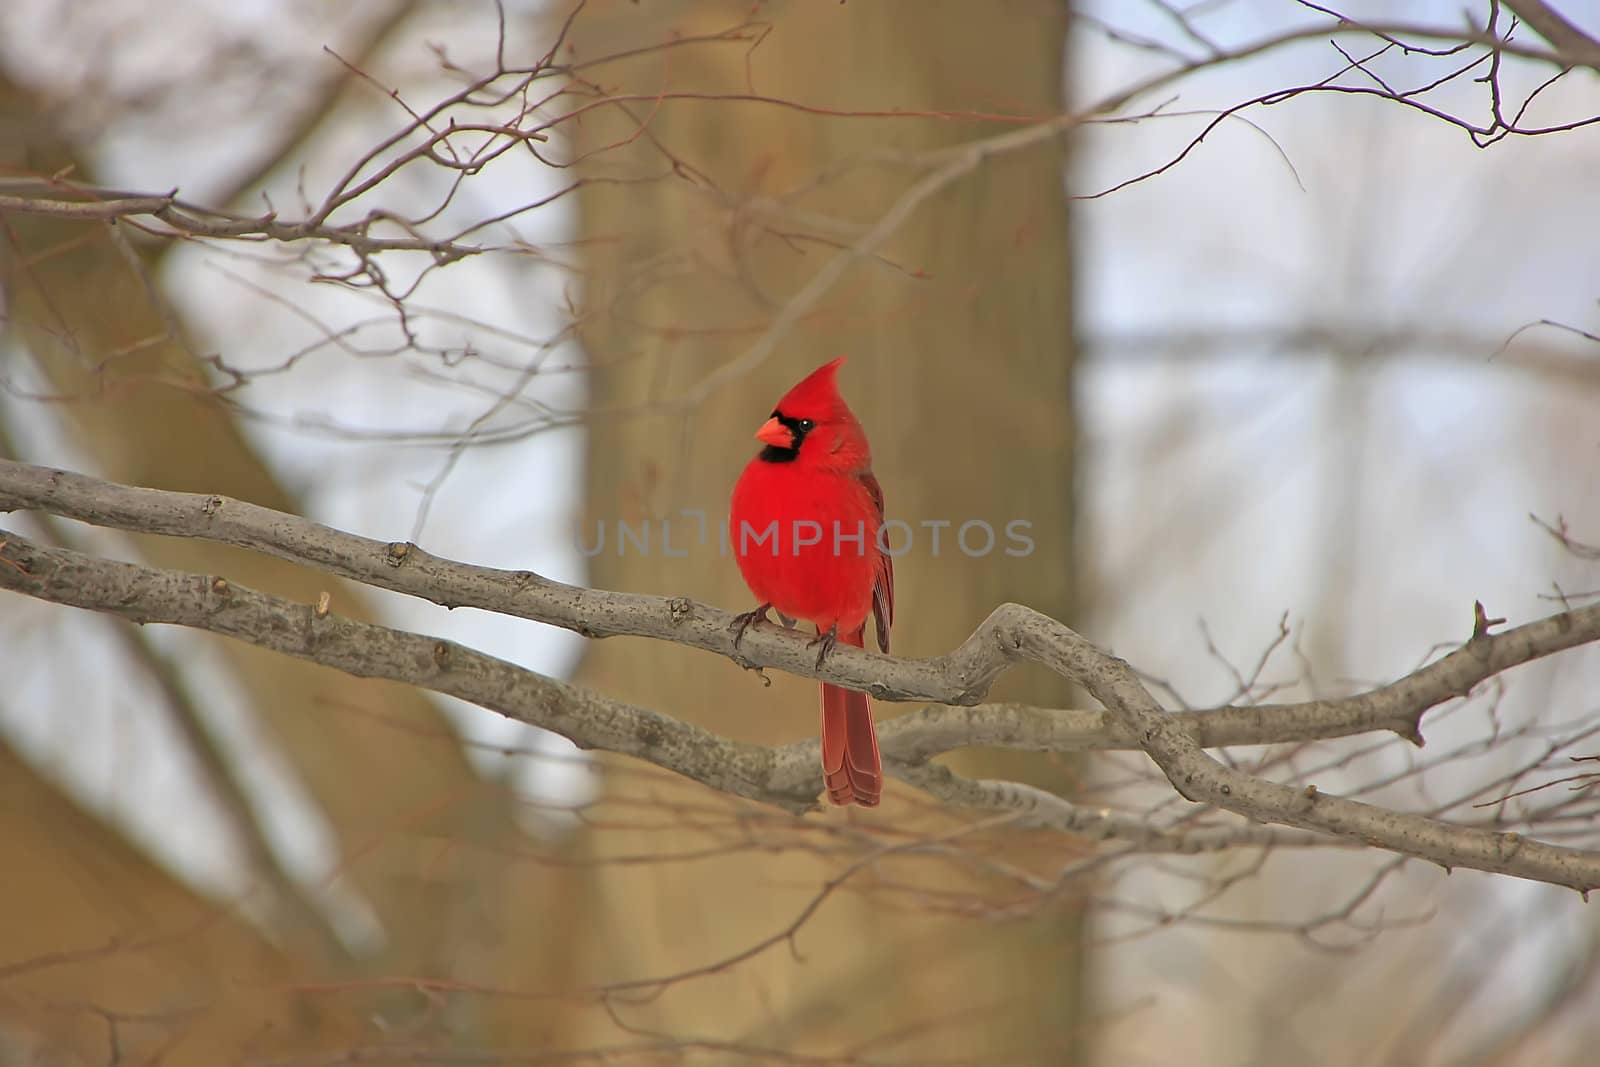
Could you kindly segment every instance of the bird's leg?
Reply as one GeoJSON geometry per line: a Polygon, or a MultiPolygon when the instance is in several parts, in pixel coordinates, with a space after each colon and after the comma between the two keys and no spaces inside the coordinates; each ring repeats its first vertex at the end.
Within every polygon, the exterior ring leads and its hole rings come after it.
{"type": "Polygon", "coordinates": [[[787,629],[794,629],[797,624],[797,619],[790,617],[778,610],[777,615],[783,626],[787,629]]]}
{"type": "Polygon", "coordinates": [[[734,621],[734,648],[738,648],[746,630],[754,623],[758,622],[771,623],[767,613],[772,609],[771,603],[762,603],[751,611],[736,615],[734,621]]]}
{"type": "Polygon", "coordinates": [[[838,627],[836,623],[824,632],[819,627],[817,637],[808,643],[808,647],[820,645],[816,661],[816,668],[821,668],[828,653],[832,651],[838,640],[838,627]]]}

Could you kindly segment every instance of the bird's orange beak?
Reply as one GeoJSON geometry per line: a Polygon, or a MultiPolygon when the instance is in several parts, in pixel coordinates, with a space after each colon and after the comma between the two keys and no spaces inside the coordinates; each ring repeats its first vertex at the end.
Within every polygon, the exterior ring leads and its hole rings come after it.
{"type": "Polygon", "coordinates": [[[777,417],[772,417],[756,432],[755,438],[768,445],[782,449],[787,449],[793,447],[793,434],[791,430],[780,422],[777,417]]]}

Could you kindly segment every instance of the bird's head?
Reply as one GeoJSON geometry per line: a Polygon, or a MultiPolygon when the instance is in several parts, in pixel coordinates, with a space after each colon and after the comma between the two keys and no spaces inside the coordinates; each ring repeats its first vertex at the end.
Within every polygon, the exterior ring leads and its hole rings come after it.
{"type": "Polygon", "coordinates": [[[781,463],[794,461],[804,455],[808,461],[831,466],[858,467],[866,462],[866,441],[857,421],[837,389],[836,374],[845,357],[841,356],[821,366],[786,393],[754,436],[766,446],[759,456],[764,461],[781,463]]]}

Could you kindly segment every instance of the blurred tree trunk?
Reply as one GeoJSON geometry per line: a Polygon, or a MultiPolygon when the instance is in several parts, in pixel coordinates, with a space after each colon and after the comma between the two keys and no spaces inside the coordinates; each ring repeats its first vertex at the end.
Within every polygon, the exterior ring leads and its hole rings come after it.
{"type": "MultiPolygon", "coordinates": [[[[590,426],[585,538],[607,529],[605,548],[589,562],[595,586],[691,596],[738,611],[751,604],[734,564],[714,547],[732,483],[755,449],[751,434],[786,388],[833,354],[849,353],[841,386],[869,432],[889,514],[915,528],[916,549],[897,560],[897,654],[929,655],[951,649],[998,603],[1017,599],[1066,620],[1075,615],[1073,335],[1070,216],[1063,192],[1064,145],[1059,141],[992,161],[923,205],[876,257],[863,257],[753,372],[711,395],[687,422],[673,414],[608,419],[590,426]],[[1001,538],[994,551],[974,559],[957,548],[956,527],[968,519],[987,521],[1001,538]],[[652,551],[618,550],[616,523],[657,522],[652,551]],[[1004,554],[1006,523],[1027,520],[1035,551],[1021,559],[1004,554]],[[704,510],[714,536],[705,548],[682,508],[704,510]],[[667,558],[658,539],[664,519],[687,558],[667,558]],[[947,521],[936,555],[925,522],[947,521]]],[[[922,172],[894,158],[998,133],[1007,126],[962,119],[820,115],[757,102],[648,99],[656,93],[756,94],[842,111],[974,110],[1039,116],[1062,110],[1067,5],[943,2],[850,4],[608,3],[588,6],[575,25],[576,60],[729,28],[748,16],[772,25],[762,42],[700,44],[597,66],[589,75],[607,91],[641,96],[643,104],[590,111],[575,132],[583,177],[625,179],[581,189],[581,336],[591,361],[592,404],[608,410],[675,398],[748,348],[814,274],[877,221],[922,172]]],[[[654,1024],[675,1032],[738,1033],[769,1041],[805,1032],[811,1053],[854,1048],[876,1035],[896,1033],[895,1054],[994,1057],[1004,1048],[1053,1049],[1049,1063],[1082,1062],[1084,1007],[1079,904],[1065,899],[1052,914],[1005,926],[961,924],[836,894],[800,935],[801,964],[781,949],[656,1001],[654,1024]]],[[[611,958],[609,977],[663,974],[710,963],[777,931],[801,909],[830,869],[814,856],[746,856],[611,874],[629,956],[611,958]]],[[[774,743],[817,733],[816,683],[774,676],[771,689],[730,663],[658,643],[608,642],[591,647],[579,680],[745,739],[774,743]]],[[[959,767],[1066,788],[1069,772],[1015,755],[965,756],[959,767]]],[[[875,813],[825,811],[812,819],[897,824],[916,818],[917,794],[893,784],[875,813]]],[[[1053,680],[1009,678],[1003,696],[1059,705],[1067,696],[1053,680]]],[[[692,801],[652,784],[654,802],[692,801]]],[[[656,849],[670,848],[665,830],[649,835],[656,849]]]]}
{"type": "Polygon", "coordinates": [[[0,880],[0,1063],[96,1064],[117,1063],[219,1064],[231,1062],[266,1030],[275,1035],[279,1052],[337,1048],[350,1043],[357,1030],[355,1013],[330,1013],[291,987],[305,972],[229,909],[189,891],[106,824],[65,798],[0,739],[0,835],[7,870],[0,880]]]}
{"type": "MultiPolygon", "coordinates": [[[[299,977],[418,976],[524,988],[552,985],[570,970],[565,955],[583,925],[581,885],[548,883],[543,868],[517,853],[526,840],[513,822],[511,791],[474,773],[451,724],[428,698],[411,688],[359,679],[220,638],[215,643],[247,700],[325,816],[344,859],[339,874],[372,908],[383,931],[382,950],[352,967],[310,955],[265,971],[230,948],[174,966],[173,980],[197,986],[277,980],[292,966],[299,977]],[[561,908],[568,921],[552,929],[541,908],[561,908]]],[[[204,361],[189,345],[176,312],[161,294],[152,259],[114,225],[0,214],[0,273],[7,327],[62,402],[55,408],[75,443],[105,477],[131,484],[226,495],[294,513],[297,503],[241,433],[226,405],[210,395],[204,361]]],[[[0,878],[0,966],[24,948],[12,935],[22,916],[39,945],[71,950],[160,936],[141,900],[171,900],[174,915],[188,909],[199,924],[210,906],[142,860],[95,872],[84,866],[77,838],[46,836],[29,859],[45,886],[85,885],[129,903],[125,909],[34,906],[27,884],[0,878]]],[[[561,1033],[559,1014],[502,998],[453,1001],[445,1008],[412,990],[383,986],[370,997],[346,996],[339,1009],[363,1024],[345,1033],[373,1036],[376,1015],[391,1026],[426,1017],[462,1043],[489,1046],[561,1033]]],[[[339,614],[371,618],[367,598],[357,589],[272,558],[205,541],[136,537],[141,555],[156,565],[209,574],[312,604],[326,588],[339,614]]],[[[78,180],[93,181],[23,89],[0,74],[0,167],[13,174],[49,175],[70,167],[78,180]]],[[[84,980],[53,987],[62,1000],[96,1007],[143,1003],[156,989],[142,986],[141,970],[59,972],[84,980]]],[[[74,817],[61,793],[40,780],[31,783],[36,807],[14,809],[44,823],[74,817]]],[[[238,1035],[249,1035],[272,1018],[272,998],[238,1035]]],[[[0,1013],[16,1009],[30,1027],[29,1001],[0,1002],[0,1013]]],[[[262,945],[238,933],[238,952],[261,953],[262,945]]],[[[25,460],[53,460],[18,443],[25,460]]],[[[35,773],[18,762],[14,771],[20,783],[35,773]]],[[[196,1062],[233,1062],[241,1043],[229,1055],[196,1062]]]]}

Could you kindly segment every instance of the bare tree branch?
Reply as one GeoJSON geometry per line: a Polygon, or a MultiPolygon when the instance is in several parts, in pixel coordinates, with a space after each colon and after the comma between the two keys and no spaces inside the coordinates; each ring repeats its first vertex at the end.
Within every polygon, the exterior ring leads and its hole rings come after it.
{"type": "MultiPolygon", "coordinates": [[[[1558,47],[1552,50],[1519,44],[1489,27],[1424,25],[1351,19],[1326,6],[1302,3],[1328,20],[1290,29],[1220,52],[1215,47],[1103,98],[1080,113],[1038,116],[970,112],[836,111],[793,100],[751,94],[662,92],[639,98],[603,93],[584,79],[587,68],[618,56],[569,65],[554,62],[564,36],[532,67],[508,66],[501,54],[493,68],[425,109],[405,106],[409,120],[358,158],[318,203],[304,205],[305,217],[288,221],[275,210],[253,215],[181,199],[177,190],[132,192],[90,186],[59,176],[0,180],[0,212],[30,213],[64,218],[122,220],[169,237],[294,243],[320,242],[350,250],[360,263],[318,278],[365,288],[372,284],[396,301],[373,257],[385,252],[429,252],[435,268],[499,248],[471,238],[569,194],[576,183],[499,215],[430,235],[465,180],[515,148],[529,151],[540,164],[557,170],[572,165],[540,154],[552,131],[596,108],[658,107],[665,101],[766,105],[861,119],[892,121],[921,118],[1012,123],[1016,128],[896,162],[926,169],[863,238],[833,256],[755,344],[669,406],[682,411],[762,360],[791,320],[800,318],[857,259],[873,255],[924,202],[995,157],[1027,149],[1086,122],[1137,122],[1165,113],[1163,106],[1132,116],[1123,110],[1204,70],[1250,59],[1302,41],[1351,35],[1372,37],[1409,52],[1438,59],[1479,47],[1489,52],[1440,81],[1409,90],[1333,84],[1333,78],[1268,94],[1226,109],[1176,156],[1160,166],[1086,196],[1092,199],[1163,173],[1183,160],[1214,126],[1248,108],[1320,91],[1375,95],[1459,126],[1486,143],[1508,134],[1535,135],[1577,128],[1600,118],[1527,129],[1501,115],[1497,96],[1490,124],[1478,124],[1421,103],[1418,97],[1488,58],[1513,57],[1566,69],[1574,62],[1570,49],[1593,42],[1540,2],[1514,5],[1558,47]],[[351,221],[331,222],[415,162],[430,164],[456,174],[446,194],[430,211],[408,218],[378,207],[351,221]]],[[[676,38],[648,50],[730,45],[744,47],[760,36],[752,23],[738,23],[714,33],[676,38]]],[[[403,20],[410,5],[402,3],[374,25],[369,43],[375,44],[403,20]]],[[[1367,68],[1352,60],[1341,73],[1367,68]]],[[[361,75],[358,67],[347,65],[348,76],[361,75]]]]}
{"type": "Polygon", "coordinates": [[[1022,824],[1061,830],[1100,840],[1114,840],[1128,844],[1130,852],[1194,854],[1240,847],[1308,847],[1355,842],[1332,842],[1324,835],[1236,821],[1225,826],[1185,829],[1162,826],[1144,816],[1074,803],[1045,790],[1021,782],[964,778],[939,763],[908,763],[890,757],[887,765],[891,774],[951,804],[972,808],[1008,810],[1023,813],[1022,824]]]}
{"type": "MultiPolygon", "coordinates": [[[[562,734],[581,746],[634,755],[729,793],[798,811],[811,805],[816,788],[813,743],[776,749],[740,744],[675,719],[549,679],[454,643],[337,617],[323,604],[299,605],[210,576],[190,575],[99,559],[6,536],[0,557],[0,588],[144,622],[166,622],[206,629],[363,676],[390,678],[456,696],[562,734]]],[[[1107,708],[1106,727],[1136,740],[1184,798],[1260,822],[1313,831],[1419,858],[1588,890],[1600,886],[1600,852],[1547,844],[1512,833],[1465,827],[1270,781],[1221,764],[1203,752],[1204,730],[1160,707],[1127,665],[1058,622],[1019,605],[1001,605],[957,650],[929,660],[903,660],[843,649],[819,670],[799,637],[775,627],[750,631],[747,662],[847,684],[889,699],[942,699],[973,703],[1016,661],[1038,662],[1084,688],[1107,708]]],[[[503,572],[442,560],[404,543],[386,544],[334,531],[309,521],[219,497],[127,488],[60,471],[0,461],[0,509],[30,507],[131,530],[194,536],[255,549],[452,606],[468,604],[559,625],[593,636],[629,634],[669,640],[744,660],[731,644],[730,614],[681,598],[649,597],[580,589],[524,572],[503,572]]],[[[1462,649],[1370,696],[1380,708],[1463,695],[1481,680],[1520,663],[1600,638],[1600,605],[1591,605],[1492,636],[1480,625],[1462,649]]],[[[1094,821],[1008,783],[967,782],[896,759],[895,772],[954,800],[1028,811],[1036,821],[1114,835],[1132,830],[1106,815],[1094,821]]],[[[1227,709],[1238,718],[1259,709],[1227,709]]]]}
{"type": "Polygon", "coordinates": [[[1584,65],[1600,71],[1600,43],[1542,0],[1504,0],[1506,7],[1553,46],[1563,61],[1571,65],[1584,65]]]}
{"type": "Polygon", "coordinates": [[[385,251],[427,251],[440,263],[449,263],[480,252],[484,249],[452,238],[431,239],[419,236],[385,237],[372,235],[373,227],[396,221],[374,213],[355,223],[335,224],[317,220],[280,221],[276,212],[246,215],[191,203],[175,194],[127,194],[81,186],[62,189],[59,183],[43,183],[33,180],[0,182],[0,188],[10,188],[23,195],[0,195],[0,210],[62,218],[110,220],[147,216],[172,228],[168,236],[224,238],[252,241],[272,240],[287,243],[315,240],[346,246],[363,256],[385,251]],[[66,199],[63,194],[80,195],[86,199],[66,199]],[[55,196],[36,195],[49,188],[55,196]]]}
{"type": "Polygon", "coordinates": [[[338,100],[358,78],[357,71],[366,67],[371,58],[383,49],[416,12],[419,6],[418,0],[395,0],[392,4],[360,29],[358,39],[349,43],[348,59],[337,64],[335,69],[324,75],[289,123],[274,131],[275,142],[257,146],[259,153],[246,169],[230,177],[228,185],[216,192],[215,203],[231,204],[251,190],[273,170],[302,150],[335,111],[338,100]]]}
{"type": "Polygon", "coordinates": [[[663,715],[570,686],[452,642],[362,622],[229,583],[226,579],[128,564],[40,545],[5,531],[0,586],[53,602],[114,614],[138,623],[168,623],[211,631],[360,676],[401,681],[460,698],[559,733],[586,749],[598,748],[639,757],[729,793],[798,810],[809,807],[815,796],[814,768],[793,753],[780,760],[769,749],[733,742],[663,715]]]}
{"type": "MultiPolygon", "coordinates": [[[[805,642],[777,625],[752,626],[737,651],[732,645],[731,614],[682,598],[619,593],[564,585],[533,573],[475,566],[437,557],[408,542],[382,542],[339,531],[304,518],[224,497],[122,486],[86,475],[0,459],[0,510],[34,509],[129,532],[198,538],[247,548],[353,580],[452,607],[468,606],[566,628],[590,638],[633,636],[668,640],[730,658],[750,668],[769,668],[858,688],[882,700],[975,705],[1005,667],[970,639],[951,653],[929,660],[899,659],[841,645],[819,669],[805,642]]],[[[1207,748],[1317,740],[1387,730],[1420,744],[1420,719],[1430,707],[1462,695],[1501,671],[1600,638],[1600,606],[1592,606],[1484,637],[1389,685],[1349,698],[1171,713],[1169,718],[1207,748]]],[[[931,707],[886,723],[880,739],[886,754],[914,763],[963,745],[1005,746],[1051,751],[1141,748],[1137,735],[1103,711],[1047,709],[1012,703],[968,707],[931,707]]]]}

